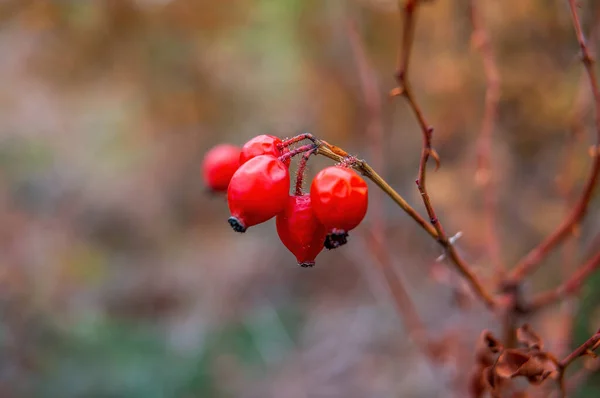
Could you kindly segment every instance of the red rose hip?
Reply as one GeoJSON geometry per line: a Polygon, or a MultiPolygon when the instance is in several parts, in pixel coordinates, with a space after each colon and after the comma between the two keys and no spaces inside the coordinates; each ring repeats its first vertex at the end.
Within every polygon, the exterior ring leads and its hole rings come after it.
{"type": "Polygon", "coordinates": [[[298,196],[289,196],[284,211],[278,214],[276,218],[276,222],[277,232],[281,241],[286,247],[296,258],[299,265],[303,267],[310,267],[314,266],[316,257],[323,249],[323,244],[327,234],[326,228],[319,221],[315,216],[312,208],[310,195],[300,195],[298,196]]]}
{"type": "Polygon", "coordinates": [[[247,228],[266,221],[283,211],[289,194],[290,178],[288,169],[283,162],[272,156],[260,155],[249,160],[240,166],[231,179],[228,190],[228,203],[231,215],[229,222],[233,229],[238,232],[245,232],[247,228]]]}
{"type": "Polygon", "coordinates": [[[210,190],[217,192],[225,192],[233,175],[240,165],[240,148],[229,144],[221,144],[214,147],[206,153],[202,163],[203,178],[206,185],[210,190]]]}
{"type": "Polygon", "coordinates": [[[366,182],[355,172],[350,168],[333,166],[320,171],[313,180],[310,191],[313,209],[317,218],[329,231],[338,236],[339,243],[325,244],[329,249],[345,243],[347,232],[355,228],[363,219],[366,213],[368,205],[368,188],[366,182]]]}
{"type": "MultiPolygon", "coordinates": [[[[246,142],[242,148],[239,158],[240,164],[247,162],[250,159],[260,155],[270,155],[275,157],[279,157],[290,150],[283,148],[281,139],[275,136],[269,135],[259,135],[246,142]]],[[[290,158],[283,162],[289,167],[290,163],[290,158]]]]}

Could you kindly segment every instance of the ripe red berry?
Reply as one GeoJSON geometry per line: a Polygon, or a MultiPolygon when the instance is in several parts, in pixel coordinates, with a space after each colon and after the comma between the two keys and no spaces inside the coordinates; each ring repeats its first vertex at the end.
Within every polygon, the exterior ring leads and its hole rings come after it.
{"type": "Polygon", "coordinates": [[[347,232],[355,228],[363,219],[366,213],[368,205],[368,188],[366,182],[354,171],[345,167],[332,166],[322,170],[315,176],[311,185],[310,193],[315,214],[320,221],[330,232],[334,230],[347,232]]]}
{"type": "Polygon", "coordinates": [[[299,196],[289,196],[287,203],[283,212],[279,213],[276,218],[276,225],[279,238],[289,251],[294,254],[299,265],[303,267],[310,267],[314,266],[317,255],[322,251],[324,242],[327,232],[325,226],[321,224],[315,216],[312,208],[310,195],[301,195],[299,196]]]}
{"type": "MultiPolygon", "coordinates": [[[[275,157],[279,157],[288,151],[288,149],[282,147],[282,140],[276,136],[268,135],[259,135],[248,141],[242,148],[239,159],[241,164],[243,164],[252,158],[261,155],[270,155],[275,157]]],[[[287,159],[284,163],[289,167],[290,163],[290,159],[287,159]]]]}
{"type": "Polygon", "coordinates": [[[233,175],[239,167],[240,148],[229,144],[221,144],[212,148],[205,156],[202,163],[203,177],[206,186],[213,191],[218,192],[225,192],[233,175]]]}
{"type": "Polygon", "coordinates": [[[231,179],[228,190],[228,202],[231,215],[229,222],[233,229],[238,232],[244,232],[249,227],[266,221],[283,211],[289,194],[290,178],[288,169],[283,162],[272,156],[262,155],[251,159],[239,167],[231,179]]]}

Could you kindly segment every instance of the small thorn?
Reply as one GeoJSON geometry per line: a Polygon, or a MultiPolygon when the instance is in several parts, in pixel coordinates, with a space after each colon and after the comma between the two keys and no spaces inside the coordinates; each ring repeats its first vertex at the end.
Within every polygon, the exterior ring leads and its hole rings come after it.
{"type": "Polygon", "coordinates": [[[431,148],[429,151],[432,158],[435,160],[436,164],[435,171],[438,171],[441,165],[440,159],[439,155],[435,149],[431,148]]]}
{"type": "Polygon", "coordinates": [[[233,216],[231,216],[228,220],[228,222],[234,231],[237,232],[242,233],[246,232],[246,228],[247,229],[239,219],[233,216]]]}
{"type": "Polygon", "coordinates": [[[452,245],[459,239],[463,236],[463,232],[462,231],[458,231],[455,235],[451,236],[448,240],[451,245],[452,245]]]}

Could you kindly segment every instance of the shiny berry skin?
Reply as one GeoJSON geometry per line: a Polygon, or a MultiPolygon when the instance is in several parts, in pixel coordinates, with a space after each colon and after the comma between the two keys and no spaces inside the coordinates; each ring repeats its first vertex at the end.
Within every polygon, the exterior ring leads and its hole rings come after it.
{"type": "Polygon", "coordinates": [[[333,166],[321,170],[314,178],[311,185],[310,193],[313,209],[320,222],[325,225],[328,231],[347,232],[355,228],[363,219],[366,213],[368,205],[368,188],[366,182],[355,172],[351,168],[333,166]]]}
{"type": "Polygon", "coordinates": [[[241,149],[235,146],[227,144],[221,144],[214,147],[206,153],[202,163],[203,178],[206,185],[210,190],[217,192],[226,192],[230,181],[240,164],[239,160],[241,149]]]}
{"type": "Polygon", "coordinates": [[[249,227],[266,221],[283,211],[289,195],[290,181],[289,169],[282,162],[273,156],[261,155],[251,159],[239,167],[231,179],[228,190],[228,203],[231,215],[229,222],[233,229],[238,232],[244,232],[249,227]]]}
{"type": "MultiPolygon", "coordinates": [[[[275,157],[279,157],[290,150],[286,148],[282,148],[282,140],[276,136],[268,135],[259,135],[246,142],[242,148],[239,159],[241,165],[243,164],[252,158],[261,155],[270,155],[275,157]]],[[[284,163],[289,167],[291,159],[287,159],[284,163]]]]}
{"type": "Polygon", "coordinates": [[[323,249],[323,243],[327,234],[325,226],[321,224],[315,216],[312,208],[310,194],[296,196],[289,196],[287,203],[283,212],[278,214],[276,218],[276,222],[277,232],[281,241],[286,247],[296,258],[299,265],[303,267],[310,267],[314,266],[316,257],[323,249]]]}

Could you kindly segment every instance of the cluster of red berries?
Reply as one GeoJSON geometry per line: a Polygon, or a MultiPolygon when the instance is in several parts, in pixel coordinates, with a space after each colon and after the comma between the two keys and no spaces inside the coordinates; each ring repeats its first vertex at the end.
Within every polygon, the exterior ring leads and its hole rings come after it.
{"type": "Polygon", "coordinates": [[[250,227],[276,217],[276,225],[279,238],[289,251],[293,253],[301,267],[314,267],[316,256],[325,248],[332,249],[346,243],[348,232],[358,226],[366,214],[368,202],[368,188],[366,182],[345,163],[323,169],[313,178],[309,194],[302,192],[302,180],[306,163],[317,148],[311,135],[305,134],[284,141],[277,137],[269,135],[260,135],[250,140],[241,148],[226,144],[216,146],[206,154],[203,164],[204,181],[208,188],[215,192],[226,192],[231,216],[228,221],[234,231],[244,232],[250,227]],[[290,195],[290,176],[289,169],[291,157],[304,153],[298,170],[295,193],[290,195]],[[290,146],[308,138],[314,143],[290,149],[290,146]]]}

